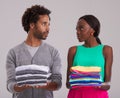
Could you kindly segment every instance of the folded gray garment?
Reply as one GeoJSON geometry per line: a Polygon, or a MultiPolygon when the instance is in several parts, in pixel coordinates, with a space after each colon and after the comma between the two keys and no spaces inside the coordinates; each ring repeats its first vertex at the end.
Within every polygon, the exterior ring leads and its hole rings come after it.
{"type": "Polygon", "coordinates": [[[48,76],[47,75],[37,74],[26,74],[22,75],[16,76],[16,80],[19,86],[20,85],[28,84],[32,86],[37,85],[46,85],[48,76]]]}
{"type": "Polygon", "coordinates": [[[28,74],[42,74],[47,75],[48,73],[44,71],[38,70],[26,69],[27,70],[16,71],[16,76],[28,74]]]}
{"type": "Polygon", "coordinates": [[[16,77],[17,81],[23,81],[31,79],[46,79],[48,78],[44,76],[40,76],[32,75],[34,76],[29,76],[25,75],[27,76],[22,77],[24,76],[20,77],[17,77],[17,79],[16,77]]]}
{"type": "Polygon", "coordinates": [[[17,82],[19,86],[26,85],[34,86],[38,85],[42,86],[43,85],[47,85],[47,79],[30,79],[22,81],[17,81],[17,82]]]}
{"type": "Polygon", "coordinates": [[[23,65],[16,67],[15,71],[16,69],[16,72],[26,70],[39,70],[45,72],[49,72],[49,67],[44,65],[40,65],[33,64],[29,65],[23,65]]]}

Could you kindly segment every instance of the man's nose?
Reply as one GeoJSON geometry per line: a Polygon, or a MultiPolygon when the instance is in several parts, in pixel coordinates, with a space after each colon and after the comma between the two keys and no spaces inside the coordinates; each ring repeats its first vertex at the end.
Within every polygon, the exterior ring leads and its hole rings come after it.
{"type": "Polygon", "coordinates": [[[47,33],[48,31],[49,33],[50,28],[48,25],[46,28],[47,33]]]}

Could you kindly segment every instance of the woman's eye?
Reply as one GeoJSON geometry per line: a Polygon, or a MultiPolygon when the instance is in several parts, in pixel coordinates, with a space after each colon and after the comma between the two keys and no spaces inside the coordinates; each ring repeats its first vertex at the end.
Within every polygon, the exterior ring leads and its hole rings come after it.
{"type": "Polygon", "coordinates": [[[78,26],[80,27],[76,27],[77,32],[79,29],[79,31],[83,31],[84,29],[84,27],[82,26],[78,26]]]}

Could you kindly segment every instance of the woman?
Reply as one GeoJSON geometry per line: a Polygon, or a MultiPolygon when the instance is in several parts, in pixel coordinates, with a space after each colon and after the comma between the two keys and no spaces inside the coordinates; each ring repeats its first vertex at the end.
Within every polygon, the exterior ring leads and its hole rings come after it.
{"type": "Polygon", "coordinates": [[[111,72],[112,68],[113,56],[112,47],[109,47],[111,46],[101,44],[101,42],[99,38],[98,38],[100,30],[100,23],[98,19],[95,16],[91,15],[86,15],[79,18],[76,28],[77,32],[77,38],[79,41],[80,42],[84,42],[84,44],[82,45],[74,46],[69,48],[68,55],[68,61],[67,78],[66,85],[68,89],[70,89],[68,94],[68,98],[108,98],[108,95],[107,90],[111,89],[110,88],[111,72]]]}

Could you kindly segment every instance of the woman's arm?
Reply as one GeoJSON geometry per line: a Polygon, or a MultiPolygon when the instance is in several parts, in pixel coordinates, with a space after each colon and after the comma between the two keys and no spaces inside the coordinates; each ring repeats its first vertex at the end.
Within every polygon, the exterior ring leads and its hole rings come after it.
{"type": "Polygon", "coordinates": [[[69,90],[70,86],[69,81],[70,69],[71,65],[72,66],[75,53],[76,53],[76,46],[72,46],[74,47],[69,48],[67,59],[68,66],[67,67],[67,75],[66,82],[66,86],[69,90]]]}
{"type": "Polygon", "coordinates": [[[104,77],[105,82],[103,84],[100,88],[104,89],[105,90],[109,90],[110,89],[110,85],[112,70],[113,56],[113,52],[112,47],[105,45],[107,46],[104,46],[103,52],[105,60],[105,79],[104,77]]]}

